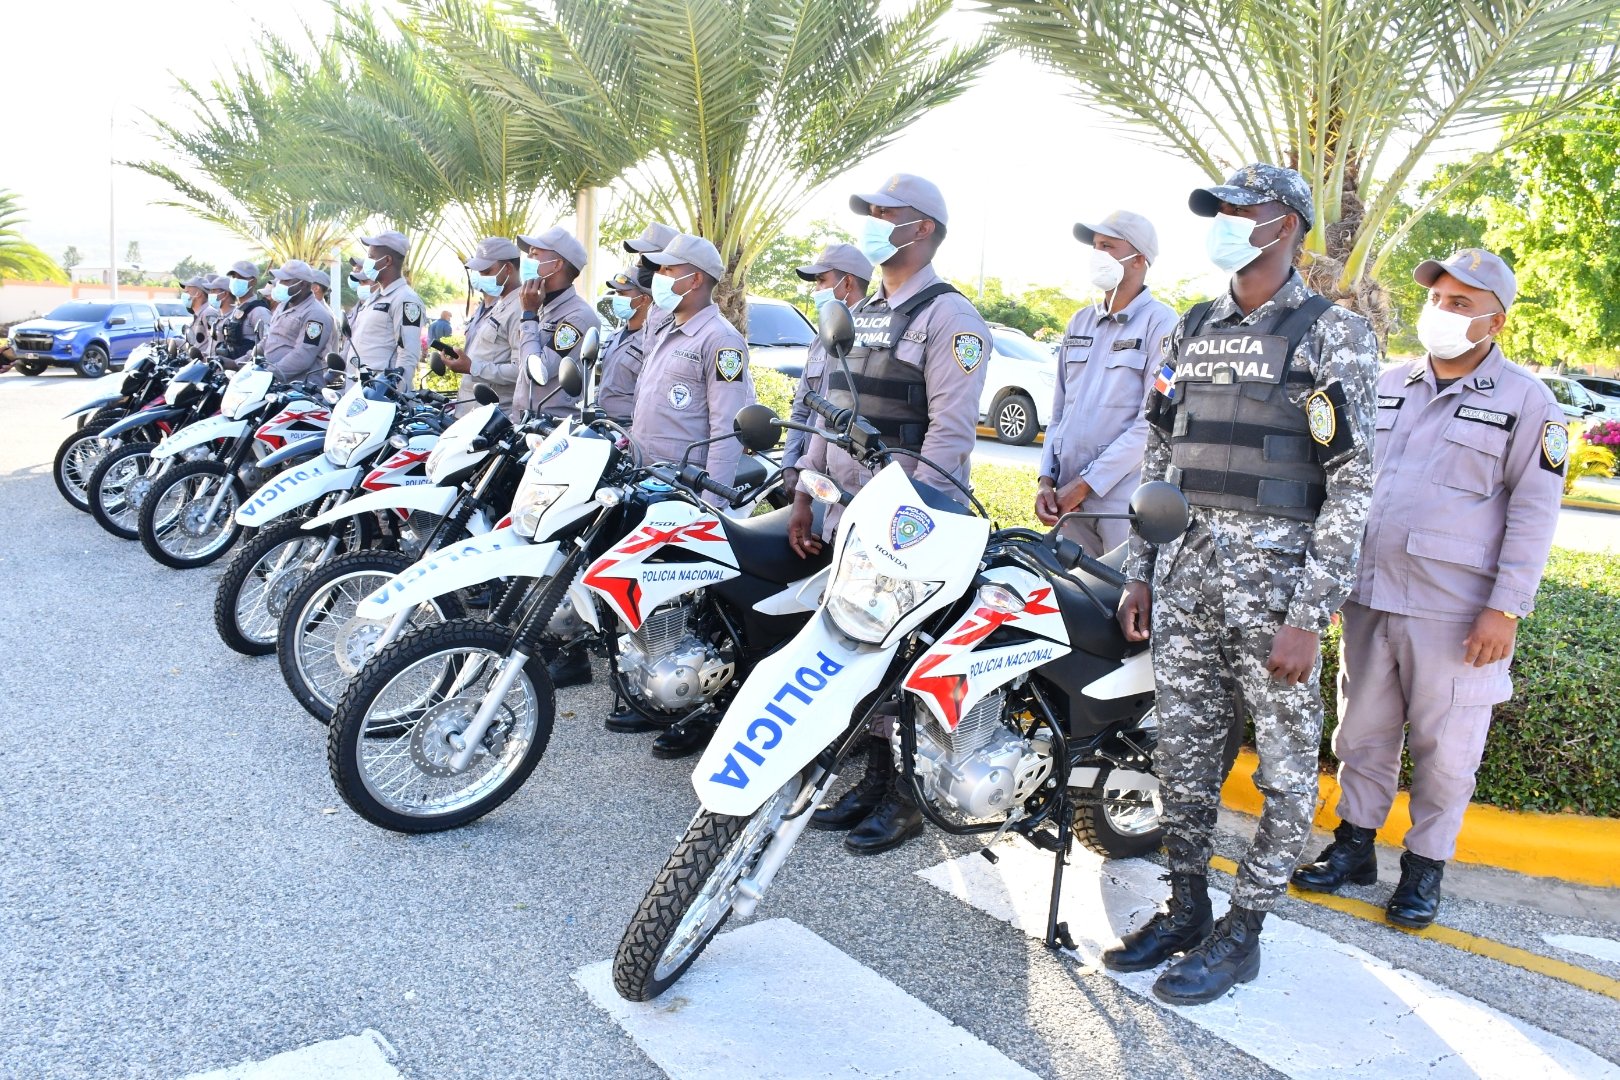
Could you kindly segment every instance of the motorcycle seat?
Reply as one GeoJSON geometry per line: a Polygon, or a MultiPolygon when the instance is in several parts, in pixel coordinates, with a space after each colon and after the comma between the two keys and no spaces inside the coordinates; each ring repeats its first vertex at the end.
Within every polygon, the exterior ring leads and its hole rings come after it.
{"type": "Polygon", "coordinates": [[[732,485],[739,488],[750,488],[761,483],[766,479],[767,471],[764,465],[757,456],[745,454],[738,461],[732,485]]]}
{"type": "Polygon", "coordinates": [[[786,585],[816,573],[830,563],[832,544],[824,544],[820,553],[809,558],[802,558],[792,550],[788,542],[788,523],[792,508],[783,508],[765,514],[745,519],[733,519],[721,516],[722,525],[743,572],[772,583],[786,585]]]}

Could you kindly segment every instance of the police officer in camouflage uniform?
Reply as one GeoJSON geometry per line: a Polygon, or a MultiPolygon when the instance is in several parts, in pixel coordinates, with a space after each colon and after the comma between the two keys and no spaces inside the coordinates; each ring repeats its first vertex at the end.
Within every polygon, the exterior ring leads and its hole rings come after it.
{"type": "MultiPolygon", "coordinates": [[[[799,278],[814,285],[812,301],[818,313],[826,304],[836,300],[853,309],[867,298],[873,273],[872,263],[853,245],[841,243],[827,246],[810,264],[798,267],[795,272],[799,278]]],[[[805,398],[808,392],[825,393],[825,371],[828,357],[818,337],[809,344],[804,369],[796,387],[789,419],[795,423],[809,425],[814,419],[805,398]]],[[[786,491],[797,491],[798,462],[808,448],[810,433],[798,430],[788,430],[781,459],[786,491]]]]}
{"type": "Polygon", "coordinates": [[[594,307],[577,292],[574,283],[588,260],[583,246],[569,231],[556,226],[535,237],[518,236],[519,246],[525,253],[520,263],[522,352],[525,364],[514,393],[514,407],[519,413],[542,409],[553,416],[575,415],[577,399],[560,390],[561,359],[574,354],[587,329],[600,329],[600,319],[594,307]],[[527,367],[528,357],[540,356],[547,376],[544,383],[536,384],[527,367]]]}
{"type": "Polygon", "coordinates": [[[1132,537],[1118,621],[1131,641],[1152,636],[1159,732],[1155,761],[1161,788],[1172,894],[1167,908],[1101,958],[1112,970],[1146,970],[1185,952],[1155,983],[1154,995],[1174,1005],[1211,1001],[1259,973],[1259,935],[1265,914],[1284,893],[1309,835],[1315,804],[1323,708],[1319,691],[1320,635],[1351,590],[1371,494],[1376,341],[1368,321],[1310,291],[1292,265],[1313,222],[1312,193],[1297,171],[1251,164],[1223,184],[1191,193],[1193,212],[1214,219],[1206,245],[1214,263],[1233,274],[1227,294],[1189,310],[1177,324],[1145,411],[1150,424],[1142,478],[1178,483],[1194,509],[1187,533],[1157,550],[1132,537]],[[1260,765],[1255,781],[1266,797],[1258,831],[1240,866],[1229,912],[1214,923],[1206,884],[1233,693],[1254,722],[1260,765]]]}
{"type": "Polygon", "coordinates": [[[278,305],[268,325],[264,340],[265,360],[281,381],[292,382],[306,379],[323,370],[326,355],[336,342],[335,325],[329,310],[317,301],[312,288],[317,273],[302,260],[290,260],[280,267],[271,271],[273,281],[272,296],[278,305]]]}
{"type": "MultiPolygon", "coordinates": [[[[932,262],[947,233],[947,206],[937,186],[922,177],[897,173],[876,194],[851,196],[850,208],[865,219],[858,247],[867,260],[882,269],[879,291],[854,306],[856,341],[847,357],[848,377],[841,365],[826,373],[827,395],[841,409],[855,404],[848,379],[852,377],[862,413],[890,444],[916,450],[960,482],[967,484],[990,341],[989,328],[970,301],[937,275],[932,262]]],[[[818,809],[810,824],[825,830],[851,829],[844,846],[854,854],[876,854],[901,845],[922,831],[922,815],[897,781],[885,720],[868,741],[865,777],[836,802],[818,809]]],[[[830,476],[846,491],[856,492],[875,474],[864,465],[816,435],[798,464],[830,476]]],[[[798,491],[789,528],[789,541],[801,556],[820,550],[823,537],[830,540],[842,507],[829,507],[821,537],[813,533],[810,495],[798,491]]],[[[932,467],[904,457],[897,459],[907,474],[959,501],[964,496],[932,467]]]]}
{"type": "Polygon", "coordinates": [[[359,273],[370,285],[350,316],[350,375],[356,375],[362,370],[374,373],[397,368],[403,372],[398,385],[405,389],[413,385],[415,371],[422,354],[423,301],[403,277],[404,264],[409,252],[409,241],[401,232],[390,230],[373,237],[360,238],[368,251],[359,273]]]}
{"type": "Polygon", "coordinates": [[[637,267],[633,264],[606,281],[614,316],[621,326],[603,345],[600,352],[597,403],[614,422],[633,430],[632,424],[637,384],[641,376],[647,344],[643,331],[651,311],[657,310],[651,301],[650,289],[639,284],[637,267]]]}

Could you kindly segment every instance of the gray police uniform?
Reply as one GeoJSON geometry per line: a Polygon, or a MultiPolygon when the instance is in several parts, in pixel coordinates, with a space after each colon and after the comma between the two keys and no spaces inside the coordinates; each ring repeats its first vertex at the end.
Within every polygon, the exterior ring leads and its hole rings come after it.
{"type": "MultiPolygon", "coordinates": [[[[756,401],[745,338],[721,314],[719,308],[712,303],[679,324],[671,320],[645,355],[632,418],[637,442],[647,462],[679,462],[691,443],[732,431],[735,412],[756,401]]],[[[736,439],[726,439],[694,450],[690,460],[703,465],[715,481],[733,485],[742,447],[736,439]]]]}
{"type": "Polygon", "coordinates": [[[271,315],[268,304],[256,295],[237,300],[231,310],[223,316],[216,328],[218,340],[217,346],[221,356],[230,360],[240,360],[264,337],[271,315]]]}
{"type": "Polygon", "coordinates": [[[462,384],[462,397],[471,398],[478,385],[487,385],[495,392],[501,409],[509,414],[513,412],[515,391],[524,358],[520,290],[515,288],[501,298],[486,301],[467,328],[465,345],[462,351],[469,361],[470,369],[462,384]]]}
{"type": "Polygon", "coordinates": [[[1337,813],[1355,826],[1381,828],[1396,794],[1405,727],[1413,768],[1406,848],[1423,857],[1443,861],[1451,858],[1489,730],[1493,706],[1511,697],[1510,657],[1480,668],[1465,663],[1465,639],[1481,610],[1530,615],[1558,518],[1568,445],[1565,417],[1544,383],[1493,348],[1474,372],[1441,390],[1427,361],[1385,371],[1377,386],[1376,478],[1359,574],[1344,612],[1339,693],[1340,722],[1333,739],[1342,792],[1337,813]]]}
{"type": "MultiPolygon", "coordinates": [[[[860,396],[860,411],[884,436],[886,443],[918,451],[965,485],[968,479],[990,344],[989,328],[970,301],[941,280],[931,265],[922,268],[890,295],[885,287],[853,308],[857,340],[846,359],[860,396]]],[[[848,491],[857,491],[872,477],[872,471],[816,435],[798,465],[826,474],[848,491]]],[[[962,497],[951,483],[914,459],[900,458],[905,473],[961,501],[962,497]]],[[[829,399],[842,408],[854,403],[840,368],[825,371],[829,399]]],[[[823,537],[831,539],[842,507],[829,507],[823,537]]]]}
{"type": "Polygon", "coordinates": [[[184,340],[187,345],[201,350],[206,354],[211,346],[211,321],[209,315],[209,309],[205,304],[201,311],[193,315],[193,319],[184,332],[184,340]]]}
{"type": "MultiPolygon", "coordinates": [[[[825,395],[824,378],[828,357],[818,338],[808,348],[804,369],[796,386],[789,418],[791,422],[808,425],[819,423],[807,404],[806,397],[809,392],[825,395]]],[[[806,454],[812,437],[809,432],[789,429],[786,435],[781,460],[782,469],[797,468],[802,457],[806,454]]]]}
{"type": "MultiPolygon", "coordinates": [[[[1125,513],[1140,474],[1148,426],[1142,413],[1147,394],[1162,367],[1164,348],[1177,321],[1176,312],[1144,289],[1119,313],[1108,313],[1091,304],[1075,313],[1068,326],[1059,351],[1059,372],[1046,433],[1041,471],[1059,487],[1083,477],[1092,490],[1076,509],[1094,513],[1125,513]]],[[[1128,520],[1069,521],[1065,532],[1094,557],[1120,545],[1129,538],[1128,520]]]]}
{"type": "Polygon", "coordinates": [[[587,329],[600,329],[600,317],[593,307],[577,291],[572,284],[546,296],[539,311],[532,314],[525,312],[520,315],[521,350],[520,355],[525,365],[519,374],[514,394],[514,409],[521,413],[540,406],[540,402],[547,401],[542,410],[555,415],[576,412],[577,399],[561,391],[559,376],[562,358],[573,353],[587,329]],[[537,385],[527,373],[527,360],[532,354],[541,356],[547,375],[547,382],[537,385]]]}
{"type": "Polygon", "coordinates": [[[402,277],[386,286],[374,289],[370,297],[357,305],[350,319],[350,366],[352,375],[356,366],[376,373],[396,366],[404,371],[399,386],[411,387],[422,352],[421,338],[424,313],[422,300],[402,277]]]}
{"type": "Polygon", "coordinates": [[[281,304],[271,318],[265,332],[264,357],[279,379],[289,382],[302,380],[323,369],[325,356],[335,340],[333,319],[328,309],[310,292],[301,301],[281,304]]]}
{"type": "Polygon", "coordinates": [[[1245,317],[1230,294],[1190,310],[1171,335],[1166,365],[1147,400],[1149,427],[1142,479],[1178,482],[1195,511],[1187,534],[1155,550],[1133,533],[1125,573],[1153,585],[1152,633],[1159,733],[1155,764],[1162,786],[1167,852],[1172,873],[1206,874],[1219,799],[1222,752],[1233,717],[1233,692],[1254,722],[1261,765],[1255,780],[1265,797],[1259,830],[1239,869],[1232,903],[1253,910],[1269,910],[1283,894],[1309,835],[1317,792],[1317,763],[1323,718],[1318,660],[1303,685],[1283,685],[1265,670],[1275,634],[1283,623],[1320,634],[1351,590],[1371,492],[1376,341],[1367,320],[1312,293],[1296,271],[1273,297],[1245,317]]]}
{"type": "Polygon", "coordinates": [[[598,367],[600,372],[597,402],[610,418],[628,427],[632,426],[637,388],[643,369],[647,345],[640,326],[634,330],[622,326],[602,348],[598,367]]]}

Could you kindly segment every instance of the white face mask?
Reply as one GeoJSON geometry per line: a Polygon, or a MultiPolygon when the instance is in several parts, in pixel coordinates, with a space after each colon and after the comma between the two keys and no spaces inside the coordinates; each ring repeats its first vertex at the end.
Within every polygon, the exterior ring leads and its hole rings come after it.
{"type": "Polygon", "coordinates": [[[1472,317],[1443,310],[1431,303],[1424,306],[1417,321],[1416,334],[1420,342],[1431,357],[1442,360],[1449,360],[1461,356],[1477,346],[1481,342],[1471,340],[1468,335],[1471,322],[1492,317],[1493,313],[1472,317]]]}
{"type": "Polygon", "coordinates": [[[1090,283],[1095,287],[1106,292],[1116,289],[1122,281],[1124,273],[1124,263],[1139,256],[1131,255],[1122,260],[1117,260],[1103,250],[1093,249],[1088,270],[1090,283]]]}
{"type": "Polygon", "coordinates": [[[1281,236],[1262,246],[1254,246],[1249,239],[1255,229],[1280,220],[1284,215],[1259,222],[1241,216],[1218,213],[1206,235],[1206,252],[1215,266],[1228,273],[1235,273],[1251,263],[1265,250],[1279,241],[1281,236]]]}

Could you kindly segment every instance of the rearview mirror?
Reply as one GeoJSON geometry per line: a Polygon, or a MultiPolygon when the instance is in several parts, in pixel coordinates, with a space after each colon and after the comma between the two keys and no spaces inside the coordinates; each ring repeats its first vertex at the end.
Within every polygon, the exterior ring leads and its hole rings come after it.
{"type": "Polygon", "coordinates": [[[127,319],[122,316],[113,316],[108,319],[106,324],[108,327],[121,326],[127,324],[127,319]]]}
{"type": "Polygon", "coordinates": [[[734,418],[734,430],[740,437],[740,441],[745,448],[756,453],[767,451],[775,447],[780,436],[779,419],[769,406],[757,402],[746,406],[737,412],[734,418]]]}
{"type": "Polygon", "coordinates": [[[854,343],[855,335],[853,320],[848,307],[841,302],[834,300],[823,306],[818,314],[818,340],[829,355],[839,359],[845,356],[854,343]]]}
{"type": "Polygon", "coordinates": [[[444,376],[448,370],[442,359],[438,356],[434,356],[430,361],[430,368],[433,375],[439,377],[444,376]]]}
{"type": "Polygon", "coordinates": [[[473,395],[476,402],[481,405],[496,404],[499,400],[498,395],[489,385],[480,383],[474,388],[473,395]]]}
{"type": "MultiPolygon", "coordinates": [[[[585,380],[584,370],[572,356],[562,358],[559,374],[559,382],[564,393],[577,398],[583,392],[585,380]]],[[[532,357],[530,363],[534,363],[539,357],[532,357]]]]}
{"type": "Polygon", "coordinates": [[[597,327],[589,327],[583,334],[576,354],[579,358],[581,364],[587,368],[594,364],[598,359],[600,344],[600,336],[597,327]]]}
{"type": "Polygon", "coordinates": [[[342,357],[336,353],[329,353],[326,358],[326,368],[331,371],[336,372],[341,372],[346,370],[346,364],[342,357]]]}
{"type": "Polygon", "coordinates": [[[549,381],[548,375],[546,371],[543,357],[538,354],[530,354],[526,360],[525,367],[528,376],[536,385],[543,385],[549,381]]]}
{"type": "Polygon", "coordinates": [[[1163,544],[1180,536],[1187,530],[1190,520],[1190,510],[1185,496],[1177,486],[1165,481],[1152,481],[1137,488],[1131,497],[1129,507],[1135,531],[1151,544],[1163,544]]]}

